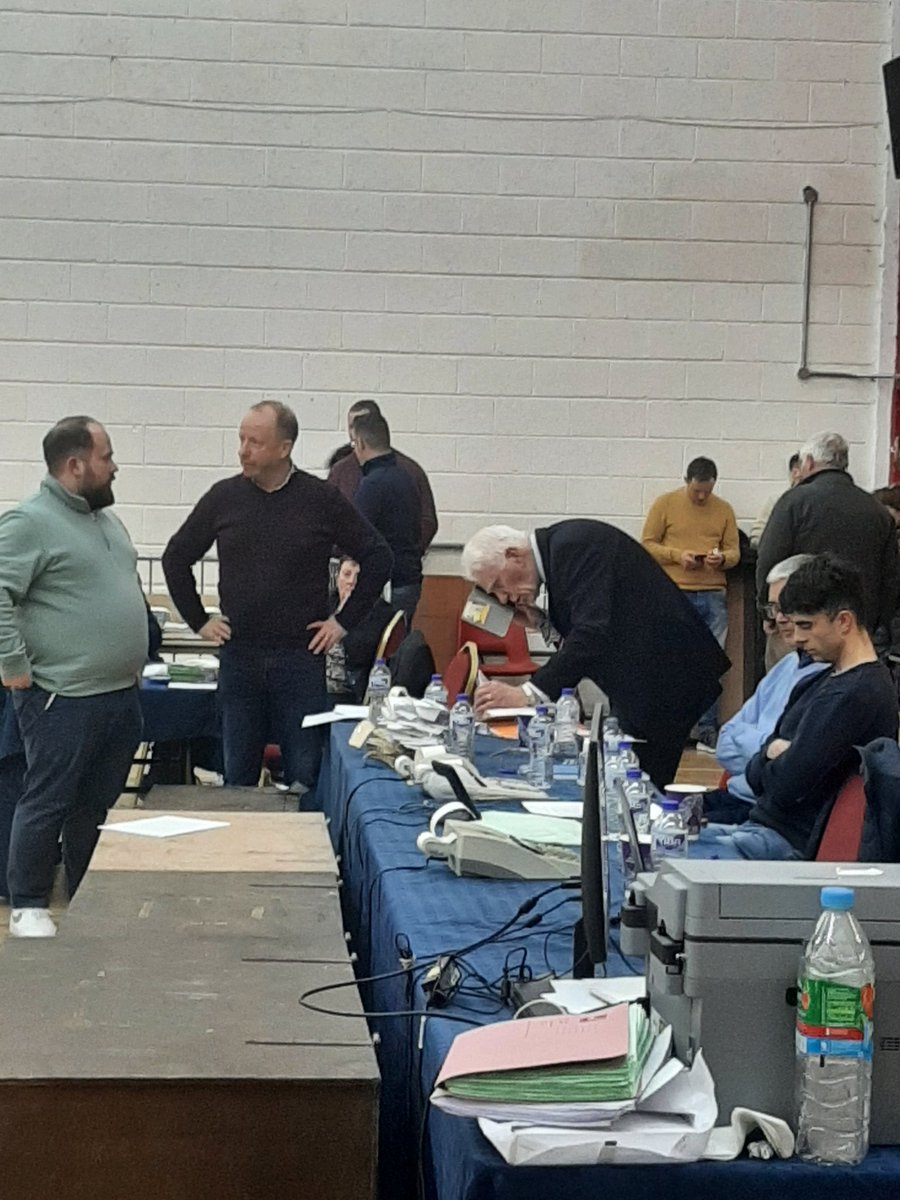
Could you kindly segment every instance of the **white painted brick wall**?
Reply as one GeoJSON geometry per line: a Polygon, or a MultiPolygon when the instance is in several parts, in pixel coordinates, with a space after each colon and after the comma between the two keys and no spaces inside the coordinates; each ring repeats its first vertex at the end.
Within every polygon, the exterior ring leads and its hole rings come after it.
{"type": "Polygon", "coordinates": [[[891,370],[896,301],[884,227],[897,216],[887,161],[879,64],[891,55],[889,0],[379,0],[48,0],[19,0],[0,15],[0,508],[13,504],[40,479],[39,441],[51,421],[84,410],[109,423],[120,464],[118,507],[142,549],[159,550],[200,493],[233,470],[237,423],[248,405],[267,397],[291,402],[301,419],[300,464],[316,471],[341,440],[347,406],[364,395],[380,397],[399,444],[430,472],[441,515],[441,540],[460,541],[488,518],[524,523],[592,514],[636,533],[653,496],[677,483],[690,456],[705,452],[719,461],[722,493],[745,523],[783,479],[787,455],[820,427],[841,429],[852,442],[852,468],[866,486],[886,479],[886,392],[867,382],[798,380],[805,216],[802,187],[819,189],[809,351],[813,365],[859,373],[891,370]]]}

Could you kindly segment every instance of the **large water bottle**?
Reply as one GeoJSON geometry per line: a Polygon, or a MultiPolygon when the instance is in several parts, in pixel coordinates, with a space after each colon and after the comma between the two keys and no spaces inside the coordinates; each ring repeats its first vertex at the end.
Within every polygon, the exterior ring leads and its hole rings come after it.
{"type": "Polygon", "coordinates": [[[450,712],[449,725],[447,736],[447,748],[450,754],[457,755],[463,758],[471,760],[474,748],[475,718],[474,712],[468,697],[465,693],[459,693],[450,712]]]}
{"type": "Polygon", "coordinates": [[[386,704],[391,685],[391,678],[390,671],[384,659],[379,657],[375,662],[369,674],[368,685],[369,711],[368,716],[371,723],[376,726],[384,722],[386,704]]]}
{"type": "Polygon", "coordinates": [[[637,834],[647,834],[650,829],[650,804],[651,800],[649,778],[639,767],[629,767],[626,772],[625,793],[632,815],[637,834]]]}
{"type": "Polygon", "coordinates": [[[802,956],[799,971],[796,1040],[797,1155],[808,1161],[827,1164],[858,1164],[868,1150],[873,1040],[874,962],[868,939],[852,912],[854,889],[833,886],[821,888],[822,913],[802,956]]]}
{"type": "Polygon", "coordinates": [[[528,778],[530,783],[542,790],[548,787],[553,783],[553,765],[552,748],[554,724],[547,705],[538,705],[535,714],[528,723],[527,736],[529,752],[528,778]]]}
{"type": "Polygon", "coordinates": [[[429,683],[424,693],[424,699],[429,700],[446,709],[448,701],[448,694],[443,682],[440,674],[433,674],[429,683]]]}
{"type": "Polygon", "coordinates": [[[688,847],[688,835],[683,815],[680,810],[678,801],[666,797],[662,803],[662,811],[653,823],[651,829],[651,866],[655,869],[659,868],[665,859],[683,859],[687,857],[688,847]]]}

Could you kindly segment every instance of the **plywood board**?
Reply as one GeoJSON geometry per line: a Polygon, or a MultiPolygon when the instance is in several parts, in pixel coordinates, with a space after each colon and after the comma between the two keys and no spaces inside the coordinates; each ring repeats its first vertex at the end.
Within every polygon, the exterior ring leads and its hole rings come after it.
{"type": "MultiPolygon", "coordinates": [[[[236,812],[225,814],[213,811],[191,813],[197,818],[228,822],[227,826],[165,839],[152,839],[103,830],[89,870],[211,872],[307,872],[337,874],[336,864],[322,814],[308,813],[256,813],[236,812]]],[[[111,810],[108,819],[110,823],[127,822],[136,819],[136,812],[111,810]]]]}

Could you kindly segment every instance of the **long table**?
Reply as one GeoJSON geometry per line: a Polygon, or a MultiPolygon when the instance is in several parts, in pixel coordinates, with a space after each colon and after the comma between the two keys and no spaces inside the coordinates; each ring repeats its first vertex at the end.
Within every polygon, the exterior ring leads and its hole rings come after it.
{"type": "MultiPolygon", "coordinates": [[[[416,1194],[416,1172],[421,1169],[426,1195],[433,1200],[590,1200],[627,1188],[627,1200],[716,1200],[727,1194],[738,1200],[790,1196],[792,1200],[878,1200],[900,1189],[900,1149],[874,1148],[858,1169],[815,1168],[793,1161],[710,1163],[669,1166],[531,1168],[506,1166],[472,1121],[429,1110],[426,1101],[452,1038],[470,1022],[482,1023],[511,1015],[485,1000],[459,996],[442,1017],[372,1016],[369,1023],[380,1038],[378,1053],[382,1076],[380,1167],[382,1200],[403,1200],[416,1194]]],[[[333,725],[317,791],[340,864],[344,916],[358,959],[358,976],[393,975],[360,985],[367,1012],[421,1012],[425,1003],[420,971],[403,971],[400,960],[410,950],[419,964],[439,953],[465,947],[500,929],[524,902],[552,885],[455,877],[443,862],[426,862],[414,843],[429,818],[419,789],[410,787],[384,766],[369,763],[348,745],[349,726],[333,725]]],[[[563,890],[544,895],[530,915],[547,914],[537,926],[519,931],[515,925],[502,939],[463,956],[488,982],[501,978],[507,956],[510,970],[517,972],[523,946],[536,976],[552,969],[564,973],[571,962],[571,926],[580,909],[563,890]]],[[[479,766],[487,773],[511,766],[510,754],[491,739],[478,739],[479,766]]],[[[641,965],[623,958],[612,944],[607,973],[619,976],[641,965]]],[[[573,799],[576,790],[569,785],[558,793],[573,799]]]]}

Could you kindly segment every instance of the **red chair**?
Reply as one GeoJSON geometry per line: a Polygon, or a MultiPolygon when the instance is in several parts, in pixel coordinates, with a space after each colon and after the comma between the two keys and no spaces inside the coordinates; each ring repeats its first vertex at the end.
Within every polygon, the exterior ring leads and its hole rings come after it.
{"type": "Polygon", "coordinates": [[[474,642],[467,642],[457,652],[444,672],[443,681],[448,694],[448,708],[452,707],[456,700],[457,696],[464,693],[471,699],[474,693],[479,667],[479,656],[474,642]]]}
{"type": "Polygon", "coordinates": [[[816,861],[831,862],[858,862],[866,803],[865,791],[862,776],[855,772],[842,786],[833,805],[823,832],[816,855],[816,861]]]}
{"type": "Polygon", "coordinates": [[[515,621],[511,623],[506,635],[500,638],[480,628],[461,621],[459,637],[461,645],[465,639],[470,639],[477,649],[483,674],[488,677],[519,676],[530,676],[538,670],[538,666],[530,659],[525,628],[515,621]],[[487,655],[504,657],[505,661],[499,662],[488,662],[484,660],[487,655]]]}
{"type": "Polygon", "coordinates": [[[406,635],[406,621],[402,611],[397,611],[390,620],[383,630],[374,659],[382,658],[386,660],[395,652],[406,635]]]}

